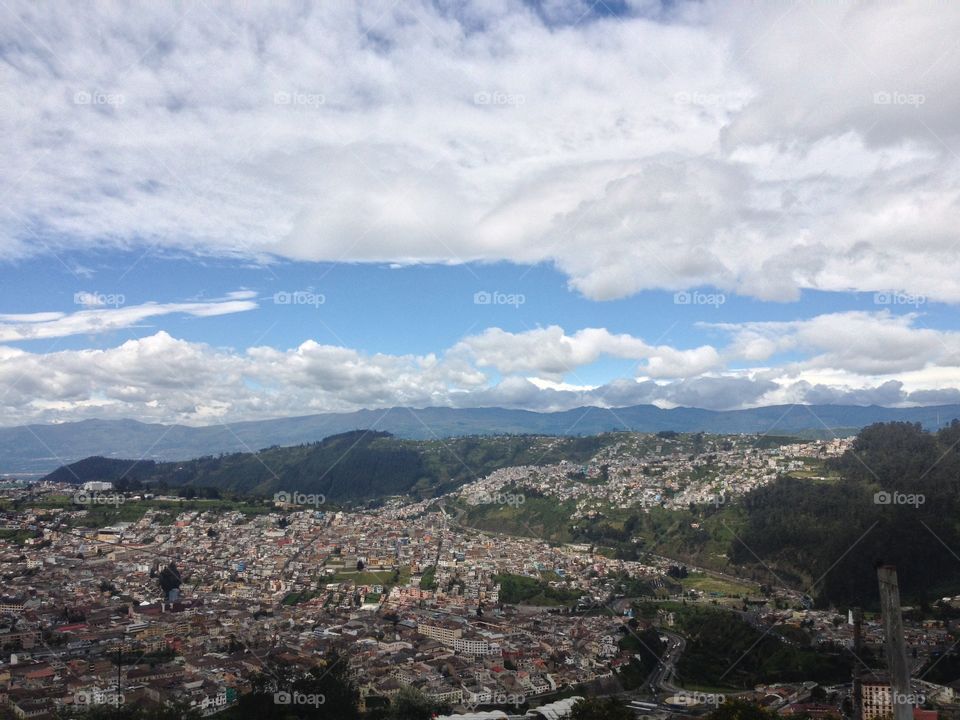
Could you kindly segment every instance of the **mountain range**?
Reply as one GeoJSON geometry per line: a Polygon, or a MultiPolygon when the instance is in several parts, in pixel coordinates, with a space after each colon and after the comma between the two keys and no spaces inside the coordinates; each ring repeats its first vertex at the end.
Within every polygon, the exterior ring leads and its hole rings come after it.
{"type": "Polygon", "coordinates": [[[89,456],[161,460],[183,460],[219,453],[248,452],[275,445],[291,445],[316,442],[328,436],[358,429],[374,429],[388,432],[399,438],[422,439],[499,434],[588,435],[614,430],[734,433],[768,433],[824,436],[849,435],[874,422],[904,421],[919,423],[926,429],[937,429],[960,417],[960,404],[905,408],[840,405],[779,405],[740,410],[718,411],[693,408],[662,409],[648,404],[613,409],[582,407],[557,413],[498,408],[392,408],[199,426],[150,424],[128,419],[110,420],[95,419],[55,424],[37,424],[0,428],[0,474],[39,475],[89,456]]]}

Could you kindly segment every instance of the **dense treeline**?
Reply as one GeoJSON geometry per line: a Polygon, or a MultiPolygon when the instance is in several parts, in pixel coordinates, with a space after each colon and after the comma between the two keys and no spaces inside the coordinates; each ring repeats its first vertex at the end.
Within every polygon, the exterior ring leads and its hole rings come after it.
{"type": "Polygon", "coordinates": [[[625,690],[634,690],[641,687],[648,680],[650,675],[658,666],[667,646],[666,642],[662,639],[659,631],[655,628],[640,629],[639,624],[634,618],[620,628],[622,636],[618,644],[621,649],[628,650],[633,654],[629,664],[622,667],[617,673],[618,680],[625,690]]]}
{"type": "Polygon", "coordinates": [[[680,628],[689,640],[676,670],[679,685],[739,688],[751,688],[759,682],[782,682],[813,680],[822,683],[842,682],[850,677],[851,659],[849,655],[822,653],[796,643],[788,643],[771,633],[762,632],[731,612],[686,606],[678,615],[680,628]]]}
{"type": "Polygon", "coordinates": [[[157,463],[151,460],[131,460],[115,459],[98,456],[92,456],[66,466],[62,466],[45,477],[46,481],[62,483],[80,483],[92,480],[110,481],[115,484],[123,479],[129,482],[138,482],[151,477],[156,470],[157,463]]]}
{"type": "Polygon", "coordinates": [[[571,605],[579,599],[580,593],[576,591],[551,586],[545,581],[520,575],[506,574],[498,574],[493,577],[494,583],[499,583],[501,587],[499,596],[502,603],[515,604],[546,605],[571,605]]]}
{"type": "Polygon", "coordinates": [[[862,430],[850,451],[828,464],[842,479],[831,483],[786,478],[746,496],[747,525],[738,539],[731,543],[731,558],[738,563],[756,563],[756,555],[785,581],[808,587],[818,602],[875,606],[878,602],[875,566],[878,561],[897,565],[902,593],[908,600],[924,604],[960,588],[960,562],[955,554],[960,548],[960,422],[932,434],[917,425],[906,423],[876,424],[862,430]]]}

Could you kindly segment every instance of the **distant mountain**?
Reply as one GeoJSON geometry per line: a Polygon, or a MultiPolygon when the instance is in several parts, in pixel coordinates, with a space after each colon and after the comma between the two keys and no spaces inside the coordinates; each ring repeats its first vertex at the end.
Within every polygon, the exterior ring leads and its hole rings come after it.
{"type": "Polygon", "coordinates": [[[918,422],[928,429],[938,429],[960,415],[960,405],[951,405],[898,409],[875,406],[814,405],[784,405],[732,411],[713,411],[694,408],[661,409],[649,404],[613,409],[586,407],[561,412],[545,413],[499,408],[390,408],[195,427],[179,425],[147,424],[132,420],[92,420],[50,425],[34,425],[0,428],[0,474],[41,474],[88,456],[162,460],[181,460],[212,454],[250,451],[273,445],[291,445],[316,442],[324,437],[357,429],[381,429],[401,438],[420,439],[513,433],[518,434],[587,435],[613,430],[742,433],[775,432],[779,433],[848,434],[875,422],[898,421],[918,422]]]}

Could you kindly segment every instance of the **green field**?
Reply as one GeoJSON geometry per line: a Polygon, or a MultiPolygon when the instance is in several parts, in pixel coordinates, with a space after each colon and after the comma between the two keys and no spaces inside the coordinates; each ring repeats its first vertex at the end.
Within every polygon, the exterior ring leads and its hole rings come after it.
{"type": "Polygon", "coordinates": [[[404,585],[410,580],[410,567],[401,567],[398,576],[395,580],[394,570],[374,571],[341,570],[323,582],[332,583],[352,582],[358,585],[382,585],[386,587],[391,587],[395,585],[404,585]]]}
{"type": "Polygon", "coordinates": [[[760,683],[812,680],[822,683],[841,682],[848,679],[853,659],[841,652],[820,652],[810,648],[785,644],[772,634],[765,634],[746,623],[739,616],[726,611],[689,605],[676,611],[676,631],[688,638],[687,646],[677,666],[677,685],[689,689],[709,689],[717,691],[750,689],[760,683]]]}
{"type": "Polygon", "coordinates": [[[508,574],[499,574],[494,576],[493,580],[501,585],[500,601],[504,603],[540,606],[559,606],[570,605],[576,602],[582,594],[578,591],[551,587],[547,582],[524,576],[508,574]]]}
{"type": "Polygon", "coordinates": [[[434,566],[429,566],[424,572],[421,577],[420,583],[419,585],[421,590],[435,590],[437,586],[435,579],[436,567],[434,566]]]}
{"type": "Polygon", "coordinates": [[[291,593],[284,597],[280,604],[290,606],[306,602],[320,595],[320,592],[316,591],[304,591],[306,592],[295,593],[291,593]]]}
{"type": "Polygon", "coordinates": [[[730,580],[715,577],[701,573],[692,573],[687,577],[679,580],[685,591],[697,590],[708,595],[715,593],[725,597],[738,597],[746,595],[757,595],[758,587],[730,580]]]}
{"type": "Polygon", "coordinates": [[[526,497],[522,505],[497,504],[492,503],[466,507],[462,522],[466,525],[490,532],[523,536],[558,542],[568,542],[574,539],[569,527],[574,505],[570,502],[560,503],[551,498],[526,497]]]}
{"type": "Polygon", "coordinates": [[[34,536],[33,532],[27,530],[9,529],[0,529],[0,542],[5,541],[18,545],[22,545],[26,539],[34,536]]]}

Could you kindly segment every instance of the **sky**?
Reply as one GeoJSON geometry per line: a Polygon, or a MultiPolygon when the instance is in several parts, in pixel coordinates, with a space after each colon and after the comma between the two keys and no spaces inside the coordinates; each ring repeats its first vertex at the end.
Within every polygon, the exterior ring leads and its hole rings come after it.
{"type": "Polygon", "coordinates": [[[542,411],[649,403],[723,410],[786,403],[840,403],[903,406],[960,402],[960,4],[943,0],[888,2],[816,0],[750,2],[349,0],[318,3],[1,3],[0,24],[0,426],[106,418],[202,424],[393,406],[512,407],[542,411]]]}

